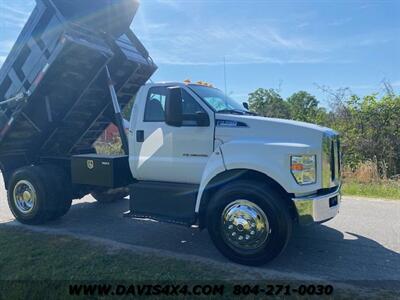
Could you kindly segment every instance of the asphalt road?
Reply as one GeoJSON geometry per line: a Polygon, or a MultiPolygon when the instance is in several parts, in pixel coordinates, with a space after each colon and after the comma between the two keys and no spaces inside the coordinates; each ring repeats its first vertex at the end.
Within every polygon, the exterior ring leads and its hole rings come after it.
{"type": "MultiPolygon", "coordinates": [[[[301,274],[308,277],[347,282],[351,280],[363,285],[368,285],[367,280],[378,280],[382,281],[397,280],[396,285],[400,283],[400,201],[385,201],[344,199],[339,216],[325,224],[308,227],[296,228],[292,239],[285,252],[277,259],[260,270],[281,272],[285,274],[301,274]]],[[[228,262],[214,247],[206,231],[150,221],[135,220],[124,218],[123,214],[128,208],[128,200],[122,200],[116,203],[104,205],[98,204],[90,196],[75,202],[70,212],[60,220],[48,224],[42,228],[77,234],[86,235],[126,244],[170,251],[179,254],[188,254],[212,259],[221,262],[228,262]]],[[[0,192],[0,223],[16,224],[7,206],[5,189],[1,185],[0,192]]]]}

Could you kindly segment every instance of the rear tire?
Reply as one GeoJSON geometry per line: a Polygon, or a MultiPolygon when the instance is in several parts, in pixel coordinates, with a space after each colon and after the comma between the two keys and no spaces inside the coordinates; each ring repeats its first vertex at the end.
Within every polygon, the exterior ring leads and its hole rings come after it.
{"type": "Polygon", "coordinates": [[[225,256],[236,263],[255,266],[266,264],[283,252],[290,238],[292,230],[292,220],[290,216],[289,209],[286,205],[282,195],[263,183],[246,180],[239,180],[241,181],[232,182],[217,192],[211,200],[207,210],[207,225],[210,236],[218,250],[225,256]]]}
{"type": "Polygon", "coordinates": [[[54,220],[58,219],[67,214],[70,209],[72,205],[72,195],[71,193],[72,189],[71,185],[71,181],[68,175],[65,170],[59,167],[52,165],[42,166],[51,175],[51,179],[53,183],[53,188],[55,189],[56,199],[56,210],[50,220],[54,220]]]}
{"type": "Polygon", "coordinates": [[[57,219],[66,213],[69,209],[71,205],[71,199],[63,186],[65,183],[62,178],[62,173],[58,168],[51,166],[29,166],[17,170],[11,177],[8,188],[8,203],[11,211],[17,220],[23,224],[34,225],[42,224],[48,221],[57,219]]]}

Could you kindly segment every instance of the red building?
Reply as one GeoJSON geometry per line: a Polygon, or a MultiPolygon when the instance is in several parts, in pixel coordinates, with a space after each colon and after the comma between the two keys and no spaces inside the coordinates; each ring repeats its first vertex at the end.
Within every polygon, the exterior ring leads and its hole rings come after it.
{"type": "Polygon", "coordinates": [[[105,130],[99,138],[98,141],[99,142],[111,143],[115,141],[119,136],[119,132],[117,126],[113,125],[115,124],[110,124],[105,130]]]}

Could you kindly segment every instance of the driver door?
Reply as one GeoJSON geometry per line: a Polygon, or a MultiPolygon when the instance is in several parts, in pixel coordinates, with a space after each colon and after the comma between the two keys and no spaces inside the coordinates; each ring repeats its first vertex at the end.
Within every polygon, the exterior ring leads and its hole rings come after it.
{"type": "Polygon", "coordinates": [[[146,101],[146,105],[142,119],[138,120],[136,128],[136,137],[133,141],[133,145],[134,157],[131,163],[131,168],[135,178],[144,181],[153,181],[200,184],[204,169],[210,156],[214,150],[214,132],[215,120],[213,111],[206,105],[193,93],[184,86],[182,93],[183,123],[181,127],[176,127],[170,126],[165,123],[165,116],[164,112],[166,97],[168,97],[168,86],[157,86],[149,89],[146,101]],[[198,112],[203,112],[207,114],[210,121],[208,126],[199,126],[195,117],[198,112]]]}

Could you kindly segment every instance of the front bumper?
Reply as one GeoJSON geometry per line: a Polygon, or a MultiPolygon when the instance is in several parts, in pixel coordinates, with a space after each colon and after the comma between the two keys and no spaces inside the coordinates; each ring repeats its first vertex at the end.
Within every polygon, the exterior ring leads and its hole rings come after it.
{"type": "Polygon", "coordinates": [[[328,194],[322,195],[314,195],[296,198],[293,198],[294,203],[297,210],[299,220],[299,224],[304,225],[317,222],[322,222],[334,218],[339,212],[340,205],[341,199],[341,187],[339,186],[335,191],[328,194]]]}

